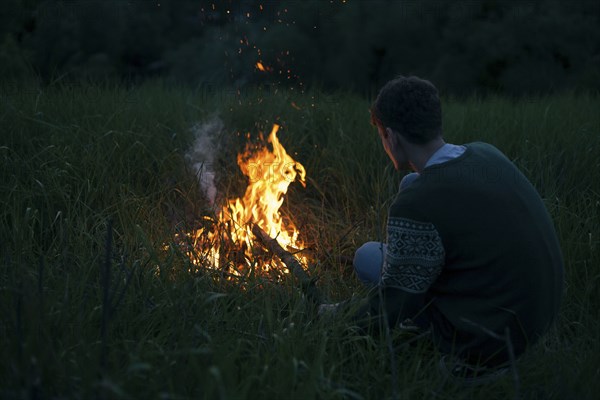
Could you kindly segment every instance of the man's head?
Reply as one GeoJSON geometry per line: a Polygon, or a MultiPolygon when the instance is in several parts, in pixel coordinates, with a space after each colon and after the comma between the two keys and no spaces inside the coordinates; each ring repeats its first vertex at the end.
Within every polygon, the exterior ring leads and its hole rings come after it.
{"type": "Polygon", "coordinates": [[[441,104],[437,89],[432,83],[414,76],[408,77],[402,76],[388,82],[380,91],[371,108],[371,121],[378,128],[384,147],[397,169],[410,165],[415,168],[413,157],[416,149],[429,147],[441,141],[442,131],[441,104]]]}
{"type": "Polygon", "coordinates": [[[371,108],[371,121],[377,126],[383,128],[390,128],[394,131],[401,134],[406,140],[414,144],[422,145],[442,135],[441,104],[437,90],[432,83],[414,76],[406,77],[401,76],[388,82],[380,91],[371,108]]]}

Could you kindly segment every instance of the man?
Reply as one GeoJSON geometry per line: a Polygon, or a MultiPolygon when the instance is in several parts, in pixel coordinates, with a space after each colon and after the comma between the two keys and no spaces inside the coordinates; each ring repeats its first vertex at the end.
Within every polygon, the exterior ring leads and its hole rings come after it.
{"type": "Polygon", "coordinates": [[[492,145],[479,142],[457,146],[444,142],[442,135],[441,105],[437,89],[430,82],[414,77],[400,77],[387,83],[381,90],[371,109],[371,117],[387,154],[397,170],[411,168],[415,172],[403,178],[398,195],[390,208],[387,224],[387,243],[369,242],[357,250],[354,263],[357,274],[362,281],[375,287],[361,313],[382,322],[384,313],[391,327],[410,320],[423,329],[431,328],[434,343],[460,365],[465,373],[476,373],[478,367],[494,368],[506,365],[510,360],[509,350],[517,357],[547,331],[557,314],[562,294],[564,270],[561,251],[552,221],[537,191],[511,161],[492,145]]]}

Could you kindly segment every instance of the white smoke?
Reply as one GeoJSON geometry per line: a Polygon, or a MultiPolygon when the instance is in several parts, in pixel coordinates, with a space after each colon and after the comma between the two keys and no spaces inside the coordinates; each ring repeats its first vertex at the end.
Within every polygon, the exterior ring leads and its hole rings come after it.
{"type": "Polygon", "coordinates": [[[217,136],[222,130],[224,126],[223,122],[216,116],[207,121],[195,123],[191,129],[195,137],[192,148],[186,154],[186,158],[191,164],[199,180],[200,186],[207,199],[209,200],[211,207],[215,202],[217,191],[215,184],[215,171],[214,167],[215,159],[218,149],[217,136]]]}

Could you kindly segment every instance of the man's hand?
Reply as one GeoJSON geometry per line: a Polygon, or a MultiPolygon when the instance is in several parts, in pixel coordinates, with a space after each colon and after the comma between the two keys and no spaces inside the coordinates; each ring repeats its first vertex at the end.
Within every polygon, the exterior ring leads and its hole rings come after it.
{"type": "Polygon", "coordinates": [[[322,318],[331,318],[335,316],[337,314],[343,303],[326,303],[318,305],[318,316],[322,318]]]}

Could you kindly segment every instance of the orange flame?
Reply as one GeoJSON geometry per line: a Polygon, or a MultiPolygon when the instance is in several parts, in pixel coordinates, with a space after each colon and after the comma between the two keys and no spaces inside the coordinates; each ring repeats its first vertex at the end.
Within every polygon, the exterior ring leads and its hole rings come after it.
{"type": "MultiPolygon", "coordinates": [[[[194,240],[193,248],[201,250],[206,249],[204,262],[196,259],[195,264],[206,265],[206,260],[213,268],[222,269],[228,268],[235,275],[239,275],[248,268],[267,272],[274,269],[285,273],[289,272],[283,263],[273,259],[257,264],[256,259],[256,246],[251,229],[253,223],[261,227],[264,231],[277,240],[284,249],[301,249],[305,245],[299,238],[299,231],[291,221],[285,223],[279,211],[290,184],[297,179],[305,186],[305,168],[289,156],[277,137],[279,125],[275,124],[267,140],[272,145],[272,152],[266,146],[256,149],[248,145],[243,153],[238,154],[237,163],[243,173],[249,180],[244,196],[227,201],[226,205],[217,213],[215,224],[226,232],[212,231],[206,232],[204,228],[199,229],[192,236],[194,240]]],[[[301,261],[307,263],[306,257],[300,257],[301,261]]]]}

